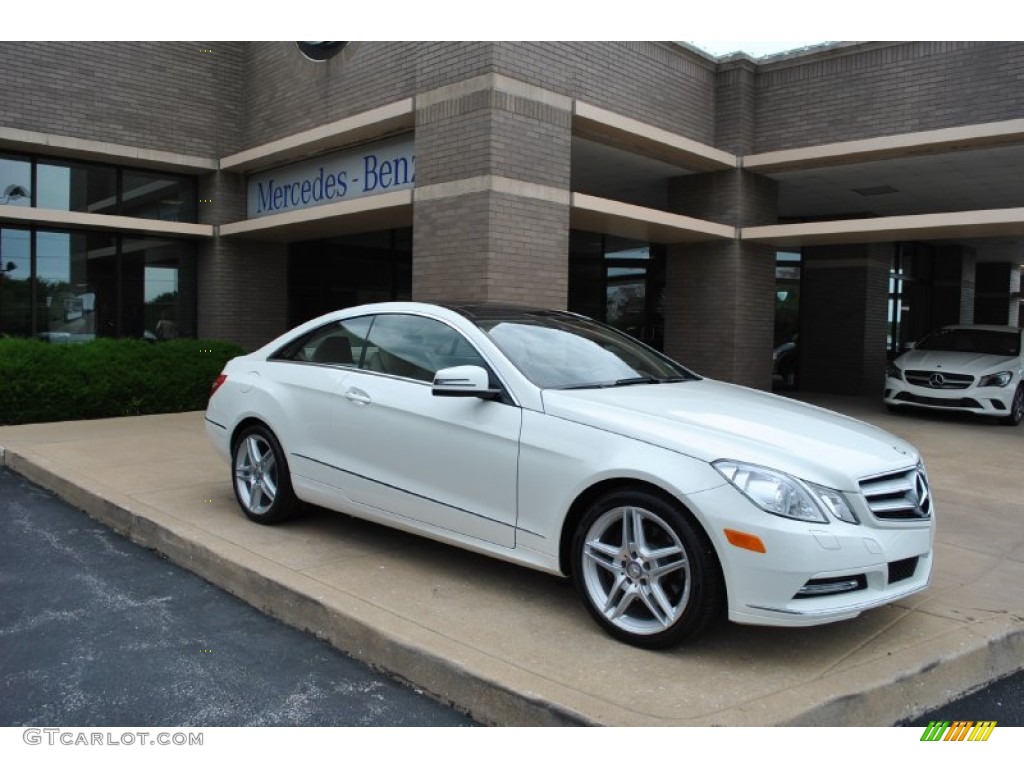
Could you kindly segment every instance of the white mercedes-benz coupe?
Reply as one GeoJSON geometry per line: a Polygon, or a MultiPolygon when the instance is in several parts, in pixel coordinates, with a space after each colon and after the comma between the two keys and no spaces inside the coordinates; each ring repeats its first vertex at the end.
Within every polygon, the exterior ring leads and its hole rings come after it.
{"type": "Polygon", "coordinates": [[[505,306],[384,303],[337,311],[305,323],[252,353],[230,361],[215,383],[206,414],[206,432],[231,469],[231,481],[242,512],[258,523],[279,523],[306,501],[574,580],[596,622],[617,639],[646,648],[669,647],[696,636],[724,611],[734,622],[802,627],[844,619],[925,589],[932,569],[934,507],[922,458],[910,444],[873,426],[806,404],[702,377],[611,327],[568,312],[505,306]]]}
{"type": "Polygon", "coordinates": [[[1017,426],[1024,418],[1024,329],[1011,326],[983,325],[955,325],[941,328],[928,335],[909,351],[888,365],[883,394],[884,401],[890,410],[897,411],[906,408],[958,411],[997,417],[1004,425],[1017,426]]]}

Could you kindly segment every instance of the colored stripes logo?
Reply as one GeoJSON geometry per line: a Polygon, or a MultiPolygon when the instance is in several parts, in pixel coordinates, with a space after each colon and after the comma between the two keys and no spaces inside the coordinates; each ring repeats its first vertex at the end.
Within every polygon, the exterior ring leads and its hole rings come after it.
{"type": "Polygon", "coordinates": [[[997,724],[997,721],[931,721],[922,734],[920,741],[987,741],[997,724]]]}

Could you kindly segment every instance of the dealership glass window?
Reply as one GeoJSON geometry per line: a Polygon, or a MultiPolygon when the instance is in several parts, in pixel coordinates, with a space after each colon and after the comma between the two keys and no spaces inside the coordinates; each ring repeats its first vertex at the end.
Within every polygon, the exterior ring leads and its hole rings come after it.
{"type": "Polygon", "coordinates": [[[0,154],[0,204],[90,213],[122,215],[140,218],[187,222],[197,222],[197,183],[193,177],[75,160],[0,154]]]}
{"type": "Polygon", "coordinates": [[[195,243],[157,238],[135,238],[100,232],[14,229],[2,229],[0,261],[6,268],[0,277],[0,333],[21,336],[35,336],[53,341],[83,341],[100,336],[164,339],[195,335],[196,299],[195,243]]]}
{"type": "Polygon", "coordinates": [[[9,228],[0,228],[0,336],[28,336],[31,332],[31,232],[25,229],[9,228]]]}
{"type": "Polygon", "coordinates": [[[0,154],[0,205],[27,207],[31,206],[32,173],[31,162],[29,158],[15,155],[0,154]]]}
{"type": "Polygon", "coordinates": [[[194,179],[139,170],[123,169],[122,175],[121,214],[134,217],[172,221],[194,222],[197,218],[196,205],[196,185],[194,179]]]}
{"type": "Polygon", "coordinates": [[[184,290],[189,285],[194,286],[195,266],[195,246],[188,242],[156,238],[136,238],[124,237],[122,245],[121,272],[121,335],[139,338],[153,338],[167,340],[183,336],[190,337],[195,335],[195,290],[184,290]]]}
{"type": "Polygon", "coordinates": [[[36,165],[36,206],[41,208],[102,214],[114,214],[118,213],[117,200],[117,170],[112,167],[69,161],[38,161],[36,165]]]}
{"type": "Polygon", "coordinates": [[[798,252],[776,251],[775,285],[774,339],[772,364],[773,388],[788,390],[797,389],[799,382],[799,339],[802,254],[798,252]]]}
{"type": "Polygon", "coordinates": [[[661,349],[664,324],[660,306],[664,287],[664,246],[584,231],[571,231],[570,236],[569,285],[568,308],[572,311],[603,321],[657,348],[661,349]]]}
{"type": "Polygon", "coordinates": [[[36,271],[35,298],[35,323],[33,334],[54,341],[84,341],[100,336],[116,336],[115,311],[117,300],[116,259],[116,236],[106,233],[51,231],[39,231],[35,233],[36,271]]]}

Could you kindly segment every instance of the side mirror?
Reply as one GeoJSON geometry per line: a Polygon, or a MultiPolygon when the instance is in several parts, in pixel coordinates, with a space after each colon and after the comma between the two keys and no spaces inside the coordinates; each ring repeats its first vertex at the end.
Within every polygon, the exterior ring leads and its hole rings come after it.
{"type": "Polygon", "coordinates": [[[916,346],[916,342],[911,341],[904,343],[903,348],[904,351],[908,351],[913,350],[916,346]]]}
{"type": "Polygon", "coordinates": [[[432,386],[432,395],[442,397],[474,397],[489,400],[501,398],[501,389],[492,389],[489,385],[489,375],[483,367],[471,366],[458,366],[439,370],[435,375],[432,386]]]}

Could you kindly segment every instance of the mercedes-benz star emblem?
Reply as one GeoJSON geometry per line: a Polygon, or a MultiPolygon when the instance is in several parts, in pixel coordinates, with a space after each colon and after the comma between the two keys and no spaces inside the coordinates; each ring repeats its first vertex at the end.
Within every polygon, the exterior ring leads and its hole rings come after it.
{"type": "Polygon", "coordinates": [[[941,388],[945,381],[945,377],[940,373],[934,373],[930,375],[928,380],[931,387],[934,388],[941,388]]]}

